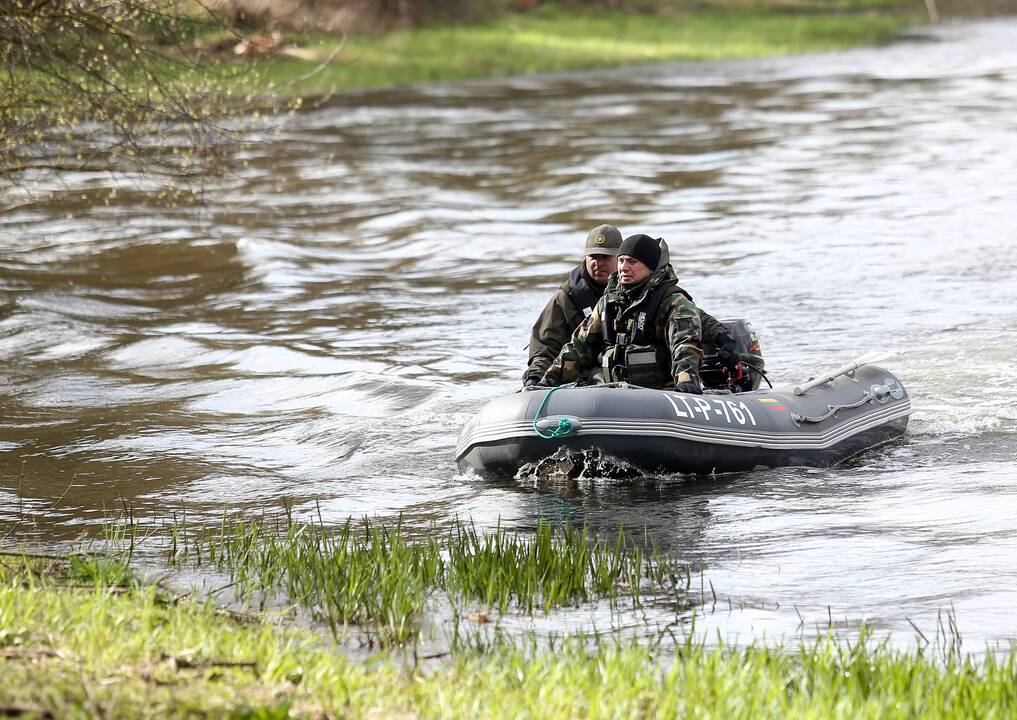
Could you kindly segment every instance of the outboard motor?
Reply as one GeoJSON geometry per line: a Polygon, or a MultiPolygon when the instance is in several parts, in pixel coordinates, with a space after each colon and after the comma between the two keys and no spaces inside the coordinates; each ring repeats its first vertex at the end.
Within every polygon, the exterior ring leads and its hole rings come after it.
{"type": "Polygon", "coordinates": [[[741,319],[721,321],[734,340],[741,359],[738,372],[732,374],[722,366],[717,355],[717,346],[712,343],[703,343],[704,360],[700,369],[700,374],[704,389],[717,390],[729,390],[735,392],[749,391],[758,389],[765,367],[757,334],[748,321],[741,319]]]}

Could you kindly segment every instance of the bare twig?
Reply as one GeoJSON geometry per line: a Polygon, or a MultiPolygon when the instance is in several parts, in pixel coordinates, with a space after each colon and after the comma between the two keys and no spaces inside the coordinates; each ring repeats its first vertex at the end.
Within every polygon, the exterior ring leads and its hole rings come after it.
{"type": "Polygon", "coordinates": [[[48,511],[55,509],[59,504],[66,496],[69,491],[74,485],[74,483],[77,478],[77,473],[75,473],[71,481],[60,497],[49,506],[48,511]]]}
{"type": "Polygon", "coordinates": [[[19,518],[9,530],[5,534],[1,540],[0,538],[0,545],[5,544],[10,537],[15,533],[18,528],[22,523],[23,519],[19,518]]]}

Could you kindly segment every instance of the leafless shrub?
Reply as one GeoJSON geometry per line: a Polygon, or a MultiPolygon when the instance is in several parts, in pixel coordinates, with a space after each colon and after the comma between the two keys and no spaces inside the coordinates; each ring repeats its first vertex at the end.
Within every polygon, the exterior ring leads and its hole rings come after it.
{"type": "Polygon", "coordinates": [[[224,120],[239,104],[224,91],[231,79],[221,72],[212,82],[188,54],[192,39],[212,26],[221,27],[216,17],[206,12],[183,11],[175,0],[1,0],[0,11],[0,186],[14,182],[25,173],[48,168],[81,170],[142,167],[182,178],[200,173],[229,132],[224,120]]]}

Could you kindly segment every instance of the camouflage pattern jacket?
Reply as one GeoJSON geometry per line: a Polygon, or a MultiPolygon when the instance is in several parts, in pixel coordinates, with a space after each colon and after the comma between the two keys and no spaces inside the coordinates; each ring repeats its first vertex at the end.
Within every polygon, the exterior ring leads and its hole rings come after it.
{"type": "MultiPolygon", "coordinates": [[[[561,285],[545,307],[533,327],[529,347],[528,365],[523,375],[523,382],[540,381],[544,374],[558,356],[561,350],[584,320],[592,315],[593,309],[603,293],[604,288],[594,283],[584,271],[583,266],[578,266],[571,271],[568,279],[561,285]]],[[[724,325],[712,315],[698,308],[701,325],[702,341],[721,345],[730,338],[724,325]]],[[[672,267],[666,265],[664,272],[670,271],[670,276],[677,280],[672,267]]]]}
{"type": "Polygon", "coordinates": [[[619,283],[617,274],[612,275],[604,294],[587,322],[581,323],[541,380],[541,385],[553,386],[576,381],[586,372],[598,368],[598,357],[609,349],[604,338],[603,320],[605,313],[613,319],[614,328],[627,328],[630,338],[635,326],[639,306],[650,293],[663,284],[669,285],[652,320],[654,344],[666,349],[670,357],[670,381],[675,384],[688,380],[700,381],[698,370],[702,359],[702,323],[698,310],[692,300],[677,286],[677,277],[671,265],[666,265],[630,291],[619,283]]]}

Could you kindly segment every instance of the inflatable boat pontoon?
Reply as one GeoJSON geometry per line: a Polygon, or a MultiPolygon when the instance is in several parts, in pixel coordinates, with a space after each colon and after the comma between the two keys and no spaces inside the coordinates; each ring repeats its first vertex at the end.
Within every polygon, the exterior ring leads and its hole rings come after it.
{"type": "Polygon", "coordinates": [[[863,357],[830,373],[800,385],[731,393],[697,395],[641,388],[622,383],[581,387],[541,388],[496,398],[487,404],[461,431],[455,457],[460,470],[472,469],[482,476],[512,476],[525,464],[537,462],[561,450],[580,451],[595,449],[645,473],[722,473],[787,466],[829,466],[876,445],[900,436],[906,427],[911,409],[910,399],[896,376],[863,357]]]}

